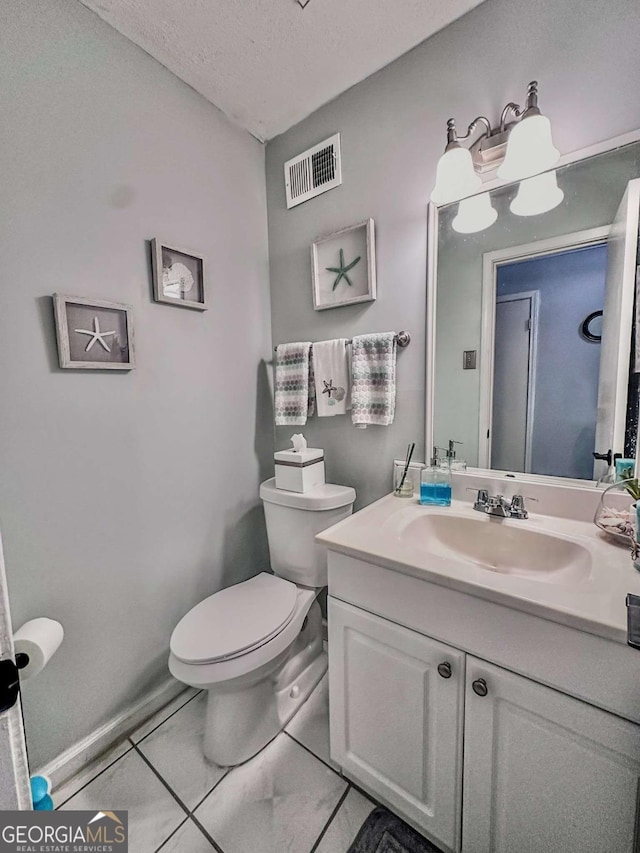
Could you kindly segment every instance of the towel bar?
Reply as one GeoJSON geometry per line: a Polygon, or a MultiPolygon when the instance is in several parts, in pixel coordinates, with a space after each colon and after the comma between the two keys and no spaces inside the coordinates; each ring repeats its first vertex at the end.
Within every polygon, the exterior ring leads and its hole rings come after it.
{"type": "MultiPolygon", "coordinates": [[[[399,348],[403,348],[407,347],[410,343],[411,339],[410,333],[406,331],[399,331],[395,336],[395,340],[399,348]]],[[[273,349],[277,352],[277,344],[273,349]]],[[[351,343],[351,339],[348,339],[348,342],[351,343]]]]}

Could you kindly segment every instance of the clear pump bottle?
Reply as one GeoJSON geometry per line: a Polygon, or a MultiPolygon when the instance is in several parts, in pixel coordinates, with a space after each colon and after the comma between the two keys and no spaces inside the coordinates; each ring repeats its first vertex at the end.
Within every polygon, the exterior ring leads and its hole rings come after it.
{"type": "Polygon", "coordinates": [[[438,448],[434,447],[430,464],[421,471],[420,500],[421,505],[438,506],[451,506],[451,477],[449,465],[443,463],[438,454],[438,448]]]}
{"type": "Polygon", "coordinates": [[[461,445],[464,443],[459,441],[450,439],[448,443],[448,450],[446,453],[446,457],[448,461],[449,469],[452,471],[461,472],[465,472],[467,467],[466,461],[456,458],[456,454],[455,445],[461,445]]]}

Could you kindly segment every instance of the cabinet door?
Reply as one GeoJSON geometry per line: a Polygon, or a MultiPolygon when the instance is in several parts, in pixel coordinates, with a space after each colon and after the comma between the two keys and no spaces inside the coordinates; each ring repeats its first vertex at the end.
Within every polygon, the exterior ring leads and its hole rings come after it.
{"type": "Polygon", "coordinates": [[[638,786],[640,770],[640,727],[578,700],[467,655],[464,767],[464,801],[462,843],[464,853],[630,853],[638,851],[638,786]]]}
{"type": "Polygon", "coordinates": [[[351,777],[360,782],[442,847],[458,851],[460,833],[462,737],[464,686],[464,653],[359,609],[329,598],[330,712],[331,756],[351,777]],[[444,677],[438,671],[438,664],[450,664],[451,677],[444,677]]]}

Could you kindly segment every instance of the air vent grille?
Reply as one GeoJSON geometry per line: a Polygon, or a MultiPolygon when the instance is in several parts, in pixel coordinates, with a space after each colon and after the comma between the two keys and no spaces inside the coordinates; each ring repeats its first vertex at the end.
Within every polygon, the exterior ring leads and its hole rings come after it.
{"type": "Polygon", "coordinates": [[[331,189],[341,184],[340,133],[333,136],[285,163],[284,167],[287,208],[292,207],[331,189]]]}

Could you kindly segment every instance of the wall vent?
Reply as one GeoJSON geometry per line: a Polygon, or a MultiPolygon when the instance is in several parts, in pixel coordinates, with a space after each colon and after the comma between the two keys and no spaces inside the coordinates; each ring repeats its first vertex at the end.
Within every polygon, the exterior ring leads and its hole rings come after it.
{"type": "Polygon", "coordinates": [[[295,206],[340,185],[342,181],[341,175],[340,134],[338,133],[290,160],[285,163],[284,168],[287,208],[295,206]]]}

